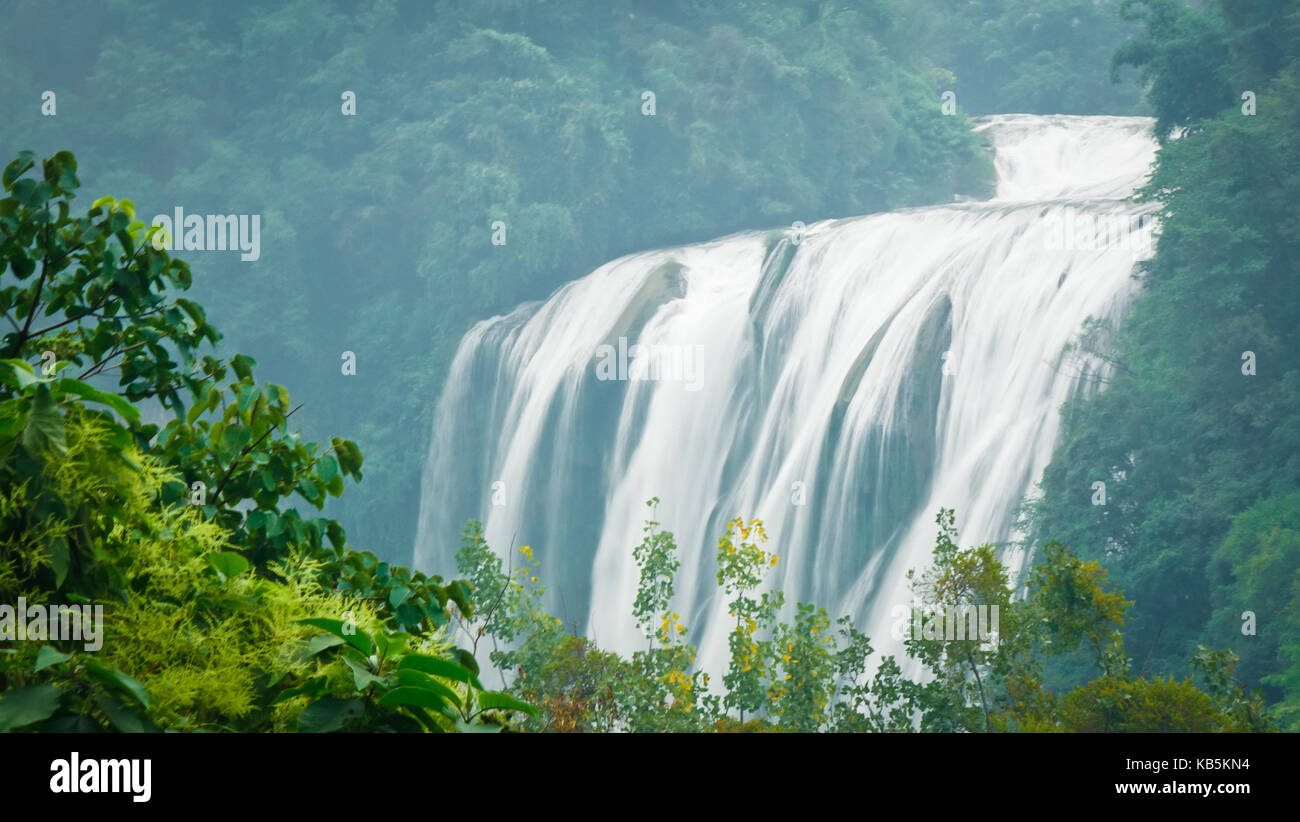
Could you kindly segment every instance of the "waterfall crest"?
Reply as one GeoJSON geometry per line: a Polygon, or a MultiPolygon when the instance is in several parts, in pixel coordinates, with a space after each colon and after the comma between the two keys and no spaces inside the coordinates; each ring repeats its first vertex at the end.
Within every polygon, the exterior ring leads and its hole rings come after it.
{"type": "Polygon", "coordinates": [[[1010,568],[1020,568],[1014,513],[1052,456],[1063,401],[1098,389],[1107,366],[1069,348],[1089,316],[1115,323],[1135,294],[1134,265],[1151,252],[1151,209],[1128,199],[1150,170],[1156,148],[1149,118],[999,115],[976,121],[994,149],[998,194],[990,201],[926,207],[813,224],[798,237],[753,231],[695,245],[638,253],[610,262],[541,301],[476,324],[462,340],[438,406],[423,484],[415,562],[423,570],[449,575],[464,520],[480,517],[489,543],[502,554],[524,541],[540,559],[552,613],[579,624],[605,648],[626,652],[645,644],[631,618],[637,573],[632,557],[652,495],[662,498],[656,518],[677,537],[681,561],[675,603],[707,670],[725,662],[727,618],[714,584],[716,540],[732,516],[763,518],[780,563],[768,579],[792,601],[813,601],[854,617],[882,653],[901,654],[891,609],[908,603],[905,570],[928,563],[939,507],[955,508],[964,546],[997,541],[1010,568]]]}

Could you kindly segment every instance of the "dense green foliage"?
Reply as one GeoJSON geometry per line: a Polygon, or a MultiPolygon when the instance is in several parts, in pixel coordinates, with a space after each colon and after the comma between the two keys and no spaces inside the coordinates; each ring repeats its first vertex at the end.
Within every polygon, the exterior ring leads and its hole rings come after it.
{"type": "Polygon", "coordinates": [[[244,0],[195,6],[148,0],[93,4],[24,0],[10,4],[0,35],[0,151],[76,149],[95,191],[133,191],[144,221],[182,205],[189,213],[262,214],[262,258],[238,263],[236,255],[206,253],[194,298],[223,318],[223,329],[240,350],[256,352],[263,374],[292,385],[307,409],[296,419],[310,437],[349,429],[369,456],[368,482],[328,508],[351,522],[354,534],[387,560],[408,560],[432,408],[456,344],[472,322],[535,298],[623,253],[752,230],[937,202],[984,191],[991,169],[962,111],[1130,112],[1135,90],[1107,82],[1103,54],[1121,40],[1114,2],[913,0],[739,2],[548,0],[381,0],[268,4],[244,0]],[[941,93],[956,89],[957,115],[942,116],[941,93]],[[342,351],[358,355],[355,376],[340,375],[342,351]],[[57,93],[57,115],[41,115],[41,94],[57,93]],[[342,92],[356,93],[356,117],[342,114],[342,92]],[[505,246],[491,245],[496,220],[505,223],[505,246]],[[655,93],[655,116],[642,114],[646,90],[655,93]],[[57,37],[28,36],[55,26],[57,37]]]}
{"type": "Polygon", "coordinates": [[[677,563],[675,540],[650,518],[642,544],[632,549],[641,573],[634,609],[648,646],[627,657],[601,650],[592,639],[568,633],[559,619],[545,612],[532,547],[524,546],[505,563],[485,542],[479,522],[468,523],[458,555],[459,570],[473,581],[474,617],[458,620],[477,652],[480,640],[490,642],[489,660],[515,695],[541,708],[525,725],[537,731],[738,732],[1236,731],[1272,730],[1261,696],[1247,695],[1234,679],[1235,654],[1200,648],[1192,661],[1204,684],[1130,675],[1121,631],[1130,602],[1108,585],[1106,572],[1095,562],[1082,561],[1061,543],[1050,543],[1027,582],[1028,596],[1018,599],[993,544],[960,549],[952,511],[940,511],[933,563],[923,574],[909,574],[916,607],[901,619],[911,677],[891,655],[873,661],[874,648],[848,616],[833,621],[822,606],[799,602],[787,621],[783,593],[764,586],[765,575],[779,560],[762,548],[767,538],[761,521],[733,519],[717,544],[718,591],[736,622],[728,638],[727,667],[718,690],[696,662],[696,649],[683,640],[687,630],[670,606],[677,563]],[[1043,670],[1048,659],[1082,648],[1086,650],[1093,679],[1062,694],[1044,687],[1043,670]],[[971,633],[950,635],[936,620],[979,610],[997,619],[964,623],[971,633]]]}
{"type": "Polygon", "coordinates": [[[1063,442],[1043,479],[1044,496],[1032,511],[1033,537],[1065,540],[1085,557],[1101,560],[1136,603],[1128,641],[1147,671],[1181,675],[1196,644],[1230,648],[1242,657],[1241,674],[1251,687],[1261,683],[1295,730],[1300,702],[1300,570],[1296,527],[1300,509],[1300,370],[1293,355],[1300,343],[1300,298],[1295,267],[1300,241],[1296,213],[1300,184],[1300,11],[1288,2],[1214,5],[1200,13],[1168,0],[1125,4],[1147,24],[1144,35],[1117,52],[1117,64],[1135,64],[1146,78],[1162,131],[1182,126],[1181,136],[1163,141],[1156,170],[1143,196],[1160,202],[1162,227],[1155,257],[1142,268],[1144,293],[1116,336],[1097,349],[1117,367],[1105,393],[1067,408],[1063,442]],[[1107,483],[1106,505],[1090,505],[1095,481],[1107,483]]]}
{"type": "Polygon", "coordinates": [[[1131,82],[1112,82],[1108,68],[1112,53],[1134,27],[1120,17],[1121,0],[934,0],[931,4],[936,29],[932,43],[939,62],[954,73],[954,88],[958,101],[971,113],[1146,114],[1139,87],[1131,82]]]}
{"type": "Polygon", "coordinates": [[[361,474],[362,453],[353,442],[335,437],[326,449],[289,431],[290,399],[283,386],[254,382],[251,357],[200,355],[200,347],[221,339],[198,304],[178,295],[192,284],[189,264],[155,248],[130,201],[101,197],[83,217],[73,215],[78,164],[70,152],[39,162],[26,152],[4,168],[0,218],[0,311],[11,328],[0,340],[0,600],[6,609],[30,606],[0,617],[0,730],[417,730],[501,729],[490,717],[532,708],[481,687],[470,655],[455,652],[444,631],[450,612],[468,613],[468,587],[382,563],[373,553],[352,551],[338,521],[298,513],[303,504],[317,509],[361,474]],[[145,422],[134,403],[156,398],[173,417],[163,426],[145,422]],[[87,606],[71,638],[68,606],[87,606]],[[44,614],[62,605],[59,635],[44,614]]]}

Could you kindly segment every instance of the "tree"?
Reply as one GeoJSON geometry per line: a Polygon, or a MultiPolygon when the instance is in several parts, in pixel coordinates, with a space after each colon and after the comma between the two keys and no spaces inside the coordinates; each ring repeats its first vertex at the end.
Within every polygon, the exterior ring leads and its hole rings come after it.
{"type": "MultiPolygon", "coordinates": [[[[1274,729],[1259,695],[1247,694],[1232,674],[1237,658],[1230,652],[1201,649],[1192,662],[1206,684],[1129,675],[1121,630],[1130,602],[1110,586],[1105,570],[1059,543],[1048,544],[1028,576],[1025,597],[1017,598],[993,545],[961,549],[953,511],[940,510],[935,551],[929,567],[909,573],[916,599],[907,654],[925,669],[921,678],[908,678],[892,655],[873,662],[871,642],[845,614],[832,623],[825,608],[797,602],[792,621],[783,621],[781,591],[759,591],[776,558],[760,547],[766,537],[761,520],[733,518],[719,541],[718,589],[736,623],[730,634],[722,692],[711,691],[679,615],[671,611],[676,563],[674,539],[651,517],[633,554],[641,571],[634,612],[650,644],[626,657],[599,649],[591,639],[566,633],[559,620],[544,611],[533,565],[506,568],[483,539],[478,522],[468,524],[458,557],[460,570],[474,580],[473,604],[479,623],[465,622],[468,637],[492,639],[494,665],[515,675],[508,690],[542,709],[527,728],[544,731],[719,732],[937,732],[1146,730],[1265,731],[1274,729]],[[1043,684],[1046,660],[1086,649],[1095,678],[1058,692],[1043,684]],[[951,621],[968,618],[961,630],[951,621]]],[[[532,563],[530,547],[519,550],[532,563]]]]}
{"type": "MultiPolygon", "coordinates": [[[[1230,647],[1241,655],[1240,674],[1249,689],[1263,684],[1270,701],[1284,698],[1279,678],[1293,664],[1276,640],[1295,621],[1296,606],[1280,587],[1290,568],[1283,559],[1300,471],[1300,373],[1288,354],[1300,344],[1300,292],[1294,286],[1294,260],[1300,248],[1293,206],[1300,194],[1300,118],[1290,101],[1300,92],[1300,64],[1296,60],[1300,15],[1291,3],[1189,5],[1157,0],[1127,4],[1145,29],[1115,60],[1144,70],[1162,137],[1178,125],[1182,136],[1163,141],[1152,177],[1139,198],[1157,205],[1160,229],[1155,256],[1141,266],[1142,293],[1112,339],[1104,358],[1118,364],[1102,393],[1066,404],[1060,445],[1043,475],[1041,496],[1030,507],[1028,535],[1037,545],[1060,539],[1087,560],[1100,562],[1133,600],[1125,638],[1140,672],[1187,678],[1199,646],[1230,647]],[[1241,633],[1245,611],[1252,611],[1266,628],[1251,638],[1241,633]],[[1107,505],[1093,505],[1086,491],[1096,480],[1107,483],[1107,505]]],[[[1047,677],[1056,686],[1079,684],[1083,670],[1073,658],[1061,657],[1048,664],[1047,677]]]]}
{"type": "Polygon", "coordinates": [[[1007,573],[996,558],[994,545],[987,544],[965,552],[958,547],[954,511],[941,509],[936,519],[939,529],[932,566],[921,574],[908,571],[915,599],[913,622],[923,623],[922,636],[912,635],[907,641],[908,654],[922,662],[934,678],[924,686],[922,730],[992,730],[993,682],[989,680],[1002,660],[1011,656],[1020,630],[1017,608],[1013,607],[1007,573]]]}
{"type": "Polygon", "coordinates": [[[1120,13],[1126,20],[1139,21],[1144,25],[1143,34],[1123,44],[1111,57],[1112,74],[1116,76],[1123,65],[1137,67],[1141,81],[1149,86],[1147,96],[1157,115],[1157,133],[1165,137],[1175,126],[1185,126],[1217,114],[1232,103],[1235,95],[1222,74],[1229,55],[1227,34],[1214,6],[1202,13],[1174,0],[1124,0],[1120,13]]]}
{"type": "Polygon", "coordinates": [[[727,598],[728,613],[737,621],[728,638],[730,660],[724,683],[727,690],[722,702],[726,709],[738,711],[740,723],[745,723],[745,713],[755,714],[765,711],[769,705],[768,683],[774,675],[774,664],[777,654],[771,637],[776,627],[777,616],[784,604],[782,591],[757,593],[767,569],[776,565],[778,558],[759,547],[767,538],[762,522],[735,518],[727,523],[727,530],[719,540],[717,554],[717,581],[720,592],[727,598]]]}
{"type": "Polygon", "coordinates": [[[105,611],[101,652],[43,632],[0,661],[0,727],[57,730],[412,730],[500,729],[504,716],[534,711],[516,698],[484,690],[472,665],[445,638],[449,601],[468,613],[468,586],[396,568],[348,547],[342,527],[332,519],[304,519],[288,501],[291,495],[319,509],[327,494],[341,494],[344,476],[360,479],[361,452],[354,443],[336,437],[326,450],[287,431],[291,404],[283,386],[254,383],[251,358],[199,356],[199,345],[221,339],[197,304],[173,293],[191,285],[189,266],[156,247],[128,201],[101,198],[85,216],[72,216],[78,163],[67,151],[39,163],[26,151],[4,169],[0,210],[0,307],[12,328],[0,345],[0,599],[85,604],[80,627],[91,631],[105,611]],[[152,400],[174,416],[164,426],[144,422],[138,405],[152,400]],[[116,371],[116,392],[99,387],[116,371]]]}

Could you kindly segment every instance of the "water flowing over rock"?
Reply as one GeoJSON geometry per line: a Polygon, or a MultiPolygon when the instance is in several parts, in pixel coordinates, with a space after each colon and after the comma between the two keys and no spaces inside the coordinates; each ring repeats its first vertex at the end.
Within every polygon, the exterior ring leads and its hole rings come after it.
{"type": "Polygon", "coordinates": [[[424,481],[415,556],[418,568],[448,575],[465,520],[482,518],[489,543],[502,554],[526,542],[540,559],[551,612],[579,625],[603,647],[626,652],[645,644],[631,617],[638,572],[632,558],[653,495],[661,498],[657,519],[676,535],[682,558],[675,605],[710,671],[723,667],[729,621],[715,584],[714,548],[730,517],[762,518],[780,562],[769,578],[791,601],[815,601],[836,615],[851,614],[881,652],[901,654],[891,609],[909,602],[905,571],[928,563],[939,507],[955,508],[964,545],[996,541],[1013,570],[1025,561],[1015,528],[1016,509],[1040,477],[1057,441],[1060,404],[1105,382],[1106,364],[1070,349],[1089,317],[1115,322],[1135,295],[1134,265],[1151,253],[1151,209],[1128,198],[1150,170],[1156,148],[1149,118],[1001,115],[976,121],[995,151],[998,191],[993,200],[918,208],[809,225],[794,246],[794,233],[751,232],[689,246],[645,252],[614,260],[541,301],[476,324],[462,340],[438,406],[424,481]],[[658,374],[639,373],[654,358],[658,374]]]}

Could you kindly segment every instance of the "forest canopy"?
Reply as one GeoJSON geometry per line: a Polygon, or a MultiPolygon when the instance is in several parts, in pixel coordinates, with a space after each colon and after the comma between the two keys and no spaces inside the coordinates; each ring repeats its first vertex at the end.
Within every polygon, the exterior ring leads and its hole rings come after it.
{"type": "Polygon", "coordinates": [[[471,323],[536,298],[622,254],[751,230],[979,196],[992,180],[988,157],[965,115],[1004,112],[1138,114],[1137,87],[1108,82],[1106,61],[1124,26],[1116,0],[923,0],[872,0],[864,3],[547,0],[370,0],[360,3],[295,1],[273,7],[249,0],[175,9],[165,0],[125,0],[101,4],[23,0],[12,4],[0,40],[1,90],[0,147],[9,158],[28,148],[45,157],[72,146],[94,191],[131,193],[144,218],[182,206],[191,213],[262,214],[262,257],[254,264],[208,254],[194,296],[222,317],[227,337],[309,404],[300,422],[311,436],[351,430],[373,466],[368,481],[330,510],[350,518],[354,535],[390,561],[408,562],[431,412],[456,345],[471,323]],[[340,383],[341,352],[356,354],[356,374],[340,383]],[[59,19],[58,38],[26,38],[50,19],[59,19]],[[56,93],[57,115],[41,114],[45,90],[56,93]],[[944,91],[956,92],[952,117],[940,107],[944,91]],[[646,91],[654,94],[654,116],[644,114],[646,91]],[[350,91],[356,116],[342,115],[350,91]]]}

